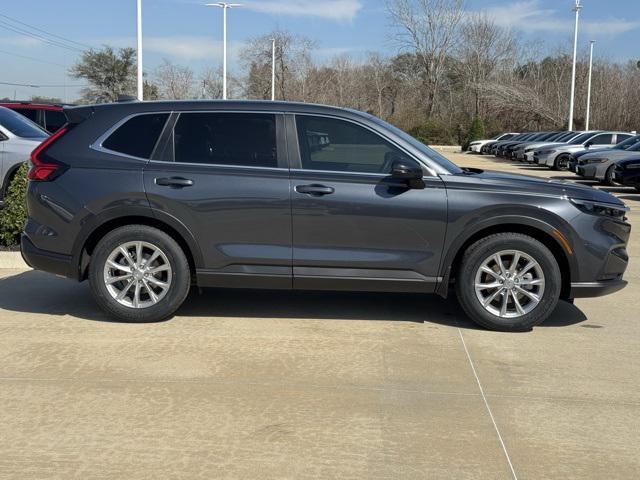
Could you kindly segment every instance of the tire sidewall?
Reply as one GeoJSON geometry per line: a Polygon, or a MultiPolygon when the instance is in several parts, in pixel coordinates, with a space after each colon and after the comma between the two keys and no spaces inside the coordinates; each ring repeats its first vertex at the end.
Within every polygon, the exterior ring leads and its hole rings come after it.
{"type": "Polygon", "coordinates": [[[97,245],[91,258],[89,269],[89,281],[94,298],[105,311],[123,321],[134,322],[152,322],[164,320],[176,311],[187,296],[190,285],[190,269],[184,253],[177,243],[169,236],[163,232],[152,227],[142,226],[130,226],[117,229],[106,235],[97,245]],[[165,254],[171,266],[171,285],[168,293],[155,305],[141,309],[136,309],[119,304],[108,291],[105,284],[103,275],[105,262],[112,251],[121,244],[136,241],[142,241],[153,244],[165,254]]]}
{"type": "Polygon", "coordinates": [[[528,330],[545,320],[557,304],[561,289],[561,274],[558,264],[550,250],[544,245],[533,238],[517,234],[505,234],[486,239],[475,248],[471,247],[469,256],[463,260],[457,284],[457,291],[460,302],[469,316],[478,323],[488,328],[497,330],[516,331],[528,330]],[[529,255],[537,261],[542,269],[545,279],[545,289],[540,303],[530,312],[518,318],[501,318],[490,313],[482,306],[475,293],[475,276],[482,263],[492,254],[504,250],[519,250],[529,255]]]}

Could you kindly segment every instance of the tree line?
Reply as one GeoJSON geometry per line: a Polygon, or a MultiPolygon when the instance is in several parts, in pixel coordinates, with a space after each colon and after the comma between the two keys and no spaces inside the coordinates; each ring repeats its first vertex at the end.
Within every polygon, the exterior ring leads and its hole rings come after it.
{"type": "MultiPolygon", "coordinates": [[[[241,70],[229,78],[230,98],[271,99],[272,38],[276,39],[276,99],[329,104],[363,110],[389,121],[431,144],[463,143],[484,130],[488,135],[499,132],[566,128],[572,59],[569,45],[560,45],[552,54],[541,55],[539,44],[522,42],[513,31],[498,25],[486,14],[465,12],[463,0],[389,0],[386,4],[391,30],[392,56],[373,51],[362,57],[343,54],[321,61],[314,58],[315,40],[281,29],[249,39],[240,53],[241,70]]],[[[591,128],[623,130],[636,130],[640,124],[640,113],[635,107],[640,99],[640,70],[632,61],[624,64],[597,57],[593,67],[591,128]]],[[[114,101],[119,94],[135,94],[135,50],[130,48],[116,50],[107,46],[100,50],[86,50],[69,74],[90,84],[82,92],[82,103],[114,101]]],[[[222,97],[221,69],[212,68],[196,73],[190,67],[165,61],[145,78],[145,99],[213,99],[222,97]]],[[[583,129],[586,109],[588,59],[586,53],[579,58],[577,68],[575,128],[583,129]]]]}

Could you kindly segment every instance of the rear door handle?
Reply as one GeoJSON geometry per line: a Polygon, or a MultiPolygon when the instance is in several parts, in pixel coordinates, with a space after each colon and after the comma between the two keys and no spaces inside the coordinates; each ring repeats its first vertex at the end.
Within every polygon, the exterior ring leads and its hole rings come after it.
{"type": "Polygon", "coordinates": [[[311,195],[314,196],[321,196],[331,194],[335,192],[334,188],[323,185],[315,184],[309,185],[299,185],[295,187],[295,191],[298,193],[311,195]]]}
{"type": "Polygon", "coordinates": [[[160,186],[168,186],[172,188],[182,188],[191,186],[194,184],[193,180],[180,177],[170,177],[168,178],[156,178],[155,183],[160,186]]]}

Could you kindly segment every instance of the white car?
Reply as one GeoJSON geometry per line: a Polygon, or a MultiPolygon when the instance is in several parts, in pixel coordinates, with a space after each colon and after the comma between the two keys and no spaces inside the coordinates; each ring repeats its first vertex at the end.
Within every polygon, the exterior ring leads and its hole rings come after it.
{"type": "Polygon", "coordinates": [[[480,153],[482,146],[490,142],[498,141],[503,140],[507,140],[516,135],[518,133],[511,132],[507,132],[494,137],[490,139],[478,140],[471,142],[468,147],[467,152],[480,153]]]}
{"type": "Polygon", "coordinates": [[[550,144],[540,147],[534,151],[534,162],[542,166],[546,166],[551,169],[556,170],[567,170],[572,154],[588,149],[598,150],[596,149],[610,148],[617,143],[633,136],[629,133],[625,132],[610,132],[586,132],[578,136],[566,144],[550,144]]]}
{"type": "Polygon", "coordinates": [[[18,113],[4,107],[0,107],[0,178],[1,182],[0,198],[4,198],[8,188],[19,166],[23,163],[28,161],[31,153],[49,134],[33,122],[18,113]]]}

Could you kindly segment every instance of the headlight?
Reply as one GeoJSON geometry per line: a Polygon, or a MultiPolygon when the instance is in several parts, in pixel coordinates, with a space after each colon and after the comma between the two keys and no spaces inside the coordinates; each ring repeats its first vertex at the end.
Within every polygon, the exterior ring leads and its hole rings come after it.
{"type": "Polygon", "coordinates": [[[590,159],[586,159],[585,161],[585,164],[591,164],[602,163],[607,160],[604,158],[594,158],[590,159]]]}
{"type": "Polygon", "coordinates": [[[630,169],[640,169],[640,163],[634,163],[630,164],[628,164],[623,168],[630,169]]]}
{"type": "Polygon", "coordinates": [[[535,150],[535,147],[530,147],[532,148],[525,148],[525,153],[528,153],[535,150]]]}
{"type": "Polygon", "coordinates": [[[625,214],[630,210],[626,205],[621,205],[598,202],[571,198],[570,200],[572,204],[585,213],[613,218],[620,220],[626,220],[625,214]]]}
{"type": "Polygon", "coordinates": [[[541,150],[537,152],[540,155],[545,155],[552,154],[556,152],[556,150],[541,150]]]}

